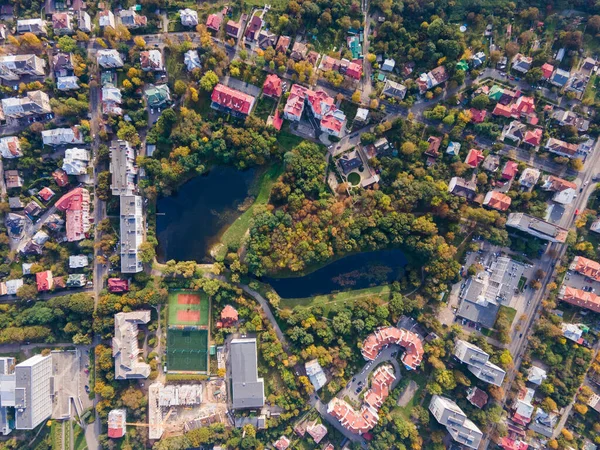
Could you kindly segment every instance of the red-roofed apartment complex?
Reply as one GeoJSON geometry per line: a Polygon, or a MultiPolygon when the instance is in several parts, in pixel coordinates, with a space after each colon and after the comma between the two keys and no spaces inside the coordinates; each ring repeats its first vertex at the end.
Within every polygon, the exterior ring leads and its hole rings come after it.
{"type": "Polygon", "coordinates": [[[66,229],[67,239],[69,242],[78,241],[84,239],[86,234],[90,228],[89,216],[90,198],[89,192],[85,189],[81,188],[76,188],[61,197],[55,204],[56,208],[62,211],[66,212],[66,229]]]}
{"type": "Polygon", "coordinates": [[[330,96],[322,89],[318,89],[314,91],[297,84],[291,88],[289,97],[284,108],[284,117],[289,120],[294,121],[298,121],[301,119],[305,104],[308,104],[314,118],[320,120],[320,129],[324,132],[339,137],[343,134],[346,122],[346,117],[344,113],[336,108],[334,99],[330,96]]]}
{"type": "Polygon", "coordinates": [[[270,97],[277,98],[281,96],[282,92],[282,81],[277,75],[273,74],[268,74],[263,85],[263,95],[270,97]]]}
{"type": "Polygon", "coordinates": [[[375,370],[371,379],[371,387],[364,396],[364,402],[359,412],[357,411],[345,401],[335,397],[328,405],[328,413],[340,421],[340,424],[350,432],[361,435],[369,431],[377,424],[379,419],[378,410],[389,395],[392,384],[396,378],[393,372],[393,368],[388,365],[382,365],[375,370]]]}
{"type": "Polygon", "coordinates": [[[569,269],[577,272],[583,275],[596,281],[600,281],[600,263],[584,257],[580,256],[575,256],[569,268],[569,269]]]}
{"type": "Polygon", "coordinates": [[[210,14],[207,19],[206,25],[207,29],[208,29],[219,32],[222,22],[222,17],[216,14],[210,14]]]}
{"type": "Polygon", "coordinates": [[[36,278],[37,288],[38,292],[48,291],[53,288],[54,285],[53,280],[53,276],[51,271],[47,270],[47,271],[40,272],[36,274],[36,278]]]}
{"type": "Polygon", "coordinates": [[[241,92],[219,83],[215,87],[211,96],[212,101],[211,106],[214,109],[221,110],[232,114],[236,116],[244,116],[249,115],[254,105],[255,98],[248,94],[241,92]]]}
{"type": "Polygon", "coordinates": [[[593,293],[585,291],[564,285],[563,285],[559,294],[559,299],[565,302],[573,305],[591,310],[600,314],[600,297],[593,293]]]}
{"type": "Polygon", "coordinates": [[[421,363],[423,356],[423,347],[422,342],[418,335],[405,329],[393,327],[382,327],[367,337],[363,343],[362,354],[365,359],[370,361],[375,359],[383,347],[392,344],[399,345],[404,348],[405,352],[401,359],[408,370],[415,370],[421,363]]]}

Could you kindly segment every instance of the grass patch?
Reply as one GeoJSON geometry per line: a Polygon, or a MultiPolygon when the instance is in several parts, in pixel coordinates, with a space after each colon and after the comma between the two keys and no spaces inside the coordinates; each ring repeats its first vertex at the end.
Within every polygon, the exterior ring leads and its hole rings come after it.
{"type": "Polygon", "coordinates": [[[62,450],[62,422],[52,421],[51,428],[51,440],[52,450],[62,450]]]}
{"type": "Polygon", "coordinates": [[[70,421],[66,421],[63,426],[65,431],[64,436],[64,443],[65,450],[70,450],[71,434],[71,423],[70,421]]]}
{"type": "Polygon", "coordinates": [[[83,430],[79,425],[75,423],[74,426],[73,432],[74,438],[74,450],[87,450],[87,446],[85,438],[85,434],[83,430]]]}
{"type": "Polygon", "coordinates": [[[242,215],[226,229],[221,238],[221,242],[223,245],[223,250],[236,249],[241,245],[242,240],[250,226],[251,221],[257,206],[266,204],[269,199],[272,187],[283,171],[283,164],[277,164],[272,166],[262,174],[256,185],[257,189],[255,201],[242,215]]]}
{"type": "Polygon", "coordinates": [[[276,102],[273,98],[267,97],[263,95],[259,99],[257,103],[253,114],[261,119],[266,121],[268,117],[274,109],[276,102]]]}
{"type": "Polygon", "coordinates": [[[499,309],[499,315],[504,314],[507,318],[511,326],[513,322],[516,315],[517,311],[516,309],[501,305],[499,309]]]}
{"type": "Polygon", "coordinates": [[[360,174],[356,173],[357,172],[353,172],[349,174],[347,178],[349,183],[353,186],[358,186],[360,182],[361,179],[360,174]]]}
{"type": "Polygon", "coordinates": [[[527,278],[523,276],[521,276],[518,285],[518,289],[519,291],[523,291],[524,288],[527,281],[527,278]]]}
{"type": "Polygon", "coordinates": [[[303,142],[303,138],[302,138],[291,133],[289,127],[289,121],[285,121],[285,122],[277,138],[277,141],[281,148],[286,151],[290,151],[291,150],[298,145],[303,142]]]}
{"type": "Polygon", "coordinates": [[[593,104],[595,100],[596,94],[596,87],[597,75],[592,75],[586,87],[586,89],[583,95],[582,99],[582,103],[587,104],[593,104]]]}
{"type": "Polygon", "coordinates": [[[340,108],[345,114],[349,121],[353,121],[356,115],[357,110],[359,106],[356,104],[347,100],[342,100],[340,104],[340,108]]]}
{"type": "Polygon", "coordinates": [[[406,420],[411,420],[410,416],[412,409],[420,403],[421,395],[420,395],[427,382],[427,377],[425,373],[411,371],[404,374],[399,384],[395,389],[401,392],[408,387],[410,381],[414,381],[418,386],[418,387],[411,399],[404,407],[396,406],[392,409],[390,414],[394,419],[398,418],[402,418],[406,420]]]}
{"type": "Polygon", "coordinates": [[[169,84],[171,89],[173,88],[175,81],[180,79],[185,78],[183,70],[184,65],[182,56],[180,53],[172,51],[168,47],[164,49],[165,57],[165,66],[166,70],[169,75],[169,84]]]}
{"type": "Polygon", "coordinates": [[[280,308],[285,309],[292,309],[297,306],[309,308],[317,306],[328,306],[341,303],[345,304],[349,302],[353,302],[360,299],[374,296],[385,297],[389,297],[391,290],[390,285],[385,285],[381,286],[376,286],[357,290],[341,292],[335,294],[321,295],[305,298],[282,298],[280,304],[280,308]]]}

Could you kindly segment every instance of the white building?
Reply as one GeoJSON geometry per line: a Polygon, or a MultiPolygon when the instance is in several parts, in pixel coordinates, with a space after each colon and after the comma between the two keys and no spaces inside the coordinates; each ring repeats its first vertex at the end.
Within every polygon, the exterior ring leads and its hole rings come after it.
{"type": "Polygon", "coordinates": [[[316,391],[320,390],[327,382],[327,378],[324,372],[317,359],[306,362],[305,367],[307,375],[308,376],[316,391]]]}
{"type": "Polygon", "coordinates": [[[57,84],[56,82],[57,89],[62,91],[75,90],[79,89],[79,83],[78,85],[79,80],[77,76],[67,76],[63,77],[57,77],[57,84]]]}
{"type": "Polygon", "coordinates": [[[194,10],[187,8],[179,11],[182,26],[194,27],[198,25],[199,23],[198,17],[198,13],[194,10]]]}
{"type": "Polygon", "coordinates": [[[69,175],[83,175],[87,174],[87,170],[90,159],[90,152],[87,150],[79,148],[73,148],[65,150],[65,156],[63,162],[62,169],[69,175]]]}
{"type": "Polygon", "coordinates": [[[78,24],[79,30],[83,31],[83,32],[87,33],[91,32],[92,28],[91,19],[90,15],[86,12],[81,10],[79,12],[79,20],[78,24]]]}
{"type": "Polygon", "coordinates": [[[98,13],[99,26],[102,28],[109,27],[116,28],[115,25],[115,18],[113,13],[109,10],[103,10],[98,13]]]}
{"type": "Polygon", "coordinates": [[[15,280],[10,280],[6,281],[7,296],[8,295],[16,295],[18,289],[22,287],[24,283],[22,279],[13,279],[15,280]]]}
{"type": "Polygon", "coordinates": [[[23,430],[31,430],[35,428],[50,417],[52,412],[51,382],[52,374],[52,359],[50,355],[44,356],[40,355],[36,355],[15,366],[15,417],[16,429],[23,430]]]}
{"type": "Polygon", "coordinates": [[[15,81],[20,79],[23,75],[44,77],[45,73],[46,61],[34,55],[10,55],[0,57],[0,78],[9,81],[15,81]]]}
{"type": "Polygon", "coordinates": [[[118,68],[123,67],[124,63],[120,55],[117,50],[111,49],[102,49],[97,52],[97,64],[103,68],[118,68]]]}
{"type": "Polygon", "coordinates": [[[445,427],[455,441],[467,447],[474,449],[478,448],[483,435],[479,429],[464,413],[455,402],[445,397],[434,395],[430,401],[429,410],[439,423],[445,427]]]}
{"type": "Polygon", "coordinates": [[[191,71],[196,68],[200,68],[201,64],[198,53],[196,50],[188,50],[184,55],[184,63],[186,66],[188,71],[191,71]]]}
{"type": "Polygon", "coordinates": [[[15,136],[9,136],[0,138],[0,153],[3,159],[9,159],[18,158],[23,156],[19,139],[15,136]]]}
{"type": "Polygon", "coordinates": [[[52,112],[48,95],[41,90],[27,92],[26,96],[22,98],[18,98],[14,97],[1,100],[2,110],[6,118],[18,118],[42,114],[47,114],[52,112]]]}
{"type": "Polygon", "coordinates": [[[126,141],[120,140],[111,141],[110,153],[111,159],[109,169],[112,176],[111,186],[112,194],[117,196],[122,195],[133,195],[136,188],[135,179],[138,172],[135,162],[136,157],[134,148],[126,141]]]}
{"type": "Polygon", "coordinates": [[[142,311],[124,312],[119,313],[114,316],[115,328],[114,336],[112,342],[112,352],[115,359],[115,380],[147,378],[151,371],[150,366],[141,359],[137,340],[138,330],[138,325],[147,324],[151,318],[151,314],[149,310],[140,310],[142,311]]]}
{"type": "Polygon", "coordinates": [[[83,136],[78,125],[70,128],[60,128],[48,130],[45,130],[41,132],[44,145],[54,146],[74,144],[83,144],[83,136]]]}
{"type": "Polygon", "coordinates": [[[394,68],[396,63],[395,60],[390,58],[391,59],[385,59],[381,67],[381,70],[384,71],[390,72],[393,71],[394,68]]]}
{"type": "Polygon", "coordinates": [[[89,263],[88,258],[86,255],[71,255],[73,256],[69,256],[69,268],[73,269],[78,268],[82,268],[88,266],[89,263]]]}
{"type": "Polygon", "coordinates": [[[454,351],[454,356],[462,362],[468,365],[468,369],[478,378],[483,381],[497,386],[501,386],[506,373],[503,369],[490,362],[489,361],[489,355],[478,347],[464,340],[457,340],[454,351]]]}
{"type": "Polygon", "coordinates": [[[544,369],[534,365],[531,365],[533,366],[529,369],[528,376],[528,381],[538,386],[539,386],[545,381],[547,377],[547,373],[544,369]]]}
{"type": "Polygon", "coordinates": [[[144,233],[143,214],[142,197],[134,195],[120,195],[120,241],[121,273],[137,273],[143,270],[143,264],[139,257],[139,248],[143,241],[144,233]]]}
{"type": "Polygon", "coordinates": [[[46,22],[43,20],[38,18],[36,19],[25,19],[17,20],[17,33],[32,33],[36,35],[47,34],[46,26],[46,22]]]}

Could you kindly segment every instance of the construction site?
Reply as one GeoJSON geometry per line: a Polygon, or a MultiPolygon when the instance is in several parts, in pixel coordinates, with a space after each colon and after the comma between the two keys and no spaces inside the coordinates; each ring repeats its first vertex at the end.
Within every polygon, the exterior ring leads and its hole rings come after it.
{"type": "Polygon", "coordinates": [[[191,384],[173,384],[163,385],[159,381],[149,386],[148,403],[148,424],[132,423],[127,423],[127,425],[148,427],[149,432],[149,439],[156,440],[166,437],[175,436],[210,423],[223,422],[227,420],[226,412],[227,404],[225,384],[223,380],[213,380],[191,384]]]}

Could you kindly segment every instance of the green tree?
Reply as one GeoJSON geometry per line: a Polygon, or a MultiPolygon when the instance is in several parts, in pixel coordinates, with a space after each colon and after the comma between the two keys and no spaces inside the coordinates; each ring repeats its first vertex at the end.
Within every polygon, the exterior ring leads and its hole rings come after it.
{"type": "Polygon", "coordinates": [[[212,70],[208,70],[201,79],[199,83],[200,87],[205,91],[212,91],[217,84],[218,84],[219,80],[218,76],[212,70]]]}

